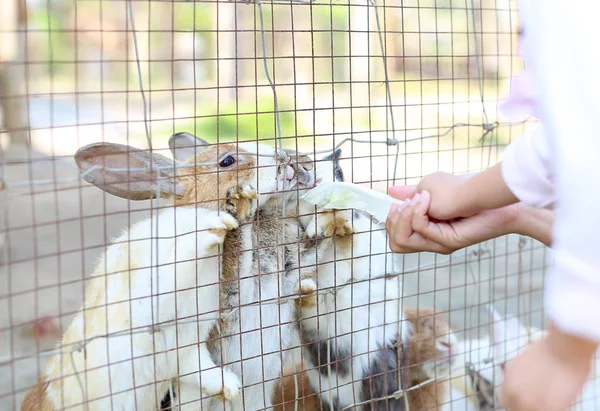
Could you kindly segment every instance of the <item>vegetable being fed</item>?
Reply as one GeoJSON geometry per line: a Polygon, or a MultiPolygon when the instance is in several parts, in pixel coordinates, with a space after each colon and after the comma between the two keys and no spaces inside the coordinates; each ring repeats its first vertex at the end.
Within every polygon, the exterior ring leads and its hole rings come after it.
{"type": "Polygon", "coordinates": [[[390,208],[394,203],[399,204],[403,204],[402,200],[395,199],[386,194],[348,182],[324,182],[309,191],[300,198],[305,201],[316,206],[326,209],[356,209],[367,213],[376,219],[378,223],[384,224],[387,218],[390,208]]]}

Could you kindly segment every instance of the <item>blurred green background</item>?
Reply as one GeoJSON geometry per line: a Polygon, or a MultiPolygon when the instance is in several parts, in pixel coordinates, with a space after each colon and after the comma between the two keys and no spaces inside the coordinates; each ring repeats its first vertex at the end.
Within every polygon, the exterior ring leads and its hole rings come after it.
{"type": "MultiPolygon", "coordinates": [[[[262,4],[268,70],[277,86],[282,136],[288,145],[306,148],[333,144],[338,136],[350,134],[366,139],[394,137],[400,140],[439,134],[456,122],[482,124],[485,120],[481,102],[479,76],[490,123],[497,119],[496,102],[508,92],[507,78],[521,66],[516,56],[518,15],[512,1],[478,0],[472,3],[454,0],[383,2],[376,8],[364,2],[316,2],[312,4],[262,4]],[[392,95],[395,130],[393,130],[385,96],[384,68],[375,13],[378,13],[387,60],[392,95]],[[477,71],[477,50],[481,66],[477,71]]],[[[210,141],[271,140],[276,136],[273,94],[264,71],[259,7],[231,2],[132,2],[142,77],[148,105],[148,117],[152,139],[160,147],[173,132],[189,131],[210,141]]],[[[56,155],[72,153],[78,146],[99,140],[126,140],[135,145],[146,145],[133,35],[126,1],[51,0],[44,2],[27,2],[27,94],[34,99],[31,106],[32,144],[56,155]]],[[[432,146],[430,150],[459,149],[478,143],[482,129],[458,128],[432,146]]],[[[513,134],[510,127],[499,127],[494,134],[496,143],[505,144],[513,134]]]]}

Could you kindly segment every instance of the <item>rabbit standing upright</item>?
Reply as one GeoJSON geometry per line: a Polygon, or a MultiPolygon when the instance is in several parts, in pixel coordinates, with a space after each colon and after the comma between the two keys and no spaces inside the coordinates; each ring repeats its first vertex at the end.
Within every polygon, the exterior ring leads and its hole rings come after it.
{"type": "MultiPolygon", "coordinates": [[[[398,389],[397,379],[392,378],[398,368],[398,358],[395,346],[399,335],[399,323],[402,319],[400,303],[401,293],[401,280],[394,270],[392,258],[388,248],[385,232],[376,226],[369,217],[350,210],[332,211],[315,210],[313,206],[301,200],[300,220],[307,238],[330,237],[333,245],[319,258],[315,274],[302,278],[297,285],[297,292],[304,295],[298,305],[298,328],[303,347],[303,360],[312,389],[319,394],[323,403],[331,409],[336,410],[376,397],[390,394],[398,389]]],[[[317,163],[316,172],[317,181],[343,181],[343,174],[338,162],[341,152],[338,148],[336,152],[317,163]]]]}
{"type": "MultiPolygon", "coordinates": [[[[242,381],[244,393],[229,404],[232,410],[257,410],[271,407],[274,388],[283,369],[282,358],[290,348],[294,303],[286,300],[280,301],[280,297],[290,296],[299,274],[292,268],[314,247],[305,247],[298,242],[300,230],[293,205],[297,200],[298,193],[313,186],[312,160],[291,150],[283,150],[286,159],[279,161],[273,148],[254,143],[220,144],[217,151],[201,139],[186,133],[180,133],[171,137],[170,146],[174,156],[180,164],[188,164],[219,161],[224,164],[236,161],[237,174],[224,174],[213,187],[225,187],[219,194],[220,198],[228,197],[236,203],[225,207],[240,221],[240,227],[225,237],[222,273],[221,309],[232,310],[233,315],[226,317],[211,330],[209,349],[216,363],[229,364],[242,381]],[[226,154],[237,149],[239,154],[232,160],[226,154]],[[253,190],[260,190],[261,196],[255,200],[253,190]],[[259,154],[250,155],[243,152],[259,154]]],[[[189,391],[185,378],[179,378],[179,397],[172,399],[174,406],[189,404],[190,408],[198,409],[199,392],[189,391]]],[[[203,410],[224,410],[225,405],[221,399],[213,398],[203,402],[203,410]]],[[[207,183],[199,178],[200,173],[196,172],[193,176],[200,191],[207,183]]],[[[208,196],[200,192],[196,198],[200,201],[208,196]]]]}
{"type": "MultiPolygon", "coordinates": [[[[198,284],[211,277],[213,283],[220,281],[207,297],[188,305],[201,308],[199,314],[204,314],[204,303],[217,296],[218,306],[225,315],[208,329],[209,339],[199,334],[189,339],[189,347],[197,351],[205,340],[213,363],[224,364],[223,370],[209,383],[226,385],[220,395],[231,401],[233,409],[257,409],[270,406],[271,387],[281,371],[281,353],[288,345],[292,303],[258,305],[261,300],[275,301],[289,289],[279,272],[256,255],[257,242],[269,239],[257,239],[253,228],[257,205],[266,208],[273,197],[294,187],[298,181],[310,184],[312,175],[305,170],[283,163],[273,148],[254,144],[227,144],[211,145],[187,133],[173,135],[170,144],[178,160],[177,164],[161,155],[118,144],[100,143],[84,147],[76,155],[76,161],[88,181],[110,194],[133,200],[147,200],[159,196],[174,203],[173,217],[160,213],[159,237],[170,236],[171,246],[160,244],[159,249],[173,253],[174,257],[161,257],[149,252],[155,248],[148,231],[138,233],[148,241],[128,243],[129,234],[124,235],[122,244],[110,248],[117,256],[107,259],[107,271],[103,261],[86,297],[86,310],[77,316],[60,346],[71,343],[77,347],[83,340],[110,332],[151,325],[176,319],[173,301],[173,287],[180,286],[181,271],[161,278],[160,319],[152,310],[150,289],[137,289],[137,283],[127,280],[134,273],[144,273],[139,278],[150,284],[149,266],[159,264],[161,277],[166,271],[160,263],[183,259],[176,237],[182,231],[192,235],[204,228],[218,230],[223,262],[204,273],[196,252],[187,258],[194,270],[185,289],[194,291],[198,284]],[[238,382],[237,375],[245,386],[242,395],[235,396],[238,382]],[[115,283],[115,290],[102,288],[106,280],[115,283]],[[198,207],[213,210],[198,218],[198,207]],[[227,211],[245,224],[237,229],[238,222],[222,211],[227,211]],[[95,310],[87,309],[100,302],[104,305],[95,310]],[[108,270],[123,273],[105,277],[108,270]],[[219,223],[216,227],[207,226],[211,221],[219,223]],[[210,219],[210,215],[218,216],[218,220],[210,219]]],[[[67,405],[83,407],[82,401],[99,400],[88,403],[89,409],[157,409],[171,379],[183,374],[180,369],[175,375],[164,369],[181,363],[171,350],[169,358],[152,355],[154,347],[159,351],[182,346],[175,336],[174,327],[165,327],[153,335],[135,334],[140,337],[96,338],[82,350],[73,353],[75,369],[86,378],[86,392],[82,393],[69,361],[70,355],[59,355],[51,360],[40,382],[32,391],[25,409],[54,409],[67,405]],[[121,352],[130,359],[107,367],[107,363],[114,364],[114,353],[121,352]],[[148,348],[135,339],[144,337],[157,344],[148,348]],[[89,385],[92,373],[104,380],[89,385]],[[65,378],[58,378],[62,368],[65,378]],[[166,339],[167,347],[160,346],[166,339]]],[[[200,361],[188,361],[183,366],[189,376],[203,377],[195,369],[207,367],[200,361]]],[[[190,242],[202,251],[207,247],[201,239],[190,242]]],[[[210,403],[222,406],[222,398],[210,403]]],[[[215,390],[202,387],[205,395],[215,390]]],[[[298,231],[290,229],[288,234],[297,236],[298,231]]],[[[148,228],[156,226],[147,221],[148,228]]],[[[200,395],[200,386],[194,389],[200,395]]]]}
{"type": "MultiPolygon", "coordinates": [[[[220,249],[227,234],[238,227],[238,222],[227,212],[192,207],[169,207],[132,226],[109,246],[97,265],[85,295],[83,308],[76,314],[57,347],[60,353],[51,357],[38,383],[27,395],[22,404],[21,410],[85,409],[90,410],[155,410],[171,379],[181,373],[193,373],[197,390],[210,395],[220,394],[229,399],[236,398],[241,387],[240,379],[226,367],[218,367],[211,358],[205,342],[219,312],[219,268],[221,264],[220,249]],[[182,320],[181,324],[174,326],[174,320],[182,320]]],[[[183,195],[187,186],[173,179],[159,179],[167,173],[173,175],[172,162],[162,156],[116,144],[98,144],[81,148],[74,157],[82,171],[98,166],[87,178],[96,185],[114,194],[139,200],[153,198],[158,190],[165,197],[183,195]],[[150,161],[162,168],[158,173],[149,174],[146,167],[150,161]],[[133,182],[119,172],[112,169],[131,170],[133,182]]]]}

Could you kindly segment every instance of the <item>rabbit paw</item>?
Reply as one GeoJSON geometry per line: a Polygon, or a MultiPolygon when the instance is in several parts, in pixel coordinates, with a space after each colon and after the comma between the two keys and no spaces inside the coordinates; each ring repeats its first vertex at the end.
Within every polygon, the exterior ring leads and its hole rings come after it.
{"type": "Polygon", "coordinates": [[[304,234],[306,238],[322,237],[345,236],[353,234],[354,232],[351,221],[352,220],[351,211],[335,211],[325,210],[325,211],[318,213],[310,222],[307,226],[304,234]]]}
{"type": "Polygon", "coordinates": [[[305,278],[298,282],[298,283],[294,289],[294,294],[301,296],[295,300],[295,303],[298,308],[308,308],[313,307],[317,305],[317,285],[314,280],[309,278],[305,278]]]}
{"type": "Polygon", "coordinates": [[[221,212],[218,217],[218,221],[211,225],[211,226],[207,231],[212,234],[212,238],[208,242],[207,246],[208,248],[223,244],[227,232],[236,229],[238,226],[238,221],[230,214],[221,212]]]}
{"type": "Polygon", "coordinates": [[[229,401],[236,398],[239,394],[241,389],[241,383],[238,377],[232,372],[228,370],[220,368],[216,368],[202,372],[202,388],[204,395],[211,396],[221,395],[225,400],[229,401]]]}
{"type": "Polygon", "coordinates": [[[228,191],[225,209],[239,220],[244,220],[251,216],[253,216],[257,207],[257,200],[259,196],[256,190],[247,185],[237,186],[229,190],[228,191]]]}

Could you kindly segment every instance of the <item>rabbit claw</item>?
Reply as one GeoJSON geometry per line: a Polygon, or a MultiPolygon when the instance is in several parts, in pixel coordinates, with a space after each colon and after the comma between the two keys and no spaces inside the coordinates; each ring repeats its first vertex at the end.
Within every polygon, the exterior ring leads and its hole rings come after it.
{"type": "Polygon", "coordinates": [[[304,234],[306,238],[321,237],[346,236],[353,234],[354,230],[351,223],[351,218],[346,217],[347,212],[341,211],[335,211],[325,210],[316,215],[307,226],[304,234]]]}
{"type": "Polygon", "coordinates": [[[228,370],[220,368],[216,368],[202,372],[202,389],[204,394],[208,396],[221,396],[228,401],[235,399],[240,393],[241,387],[241,383],[236,374],[228,370]]]}
{"type": "Polygon", "coordinates": [[[295,301],[297,308],[306,308],[313,307],[317,305],[317,285],[313,279],[308,278],[304,278],[298,282],[294,290],[294,294],[299,295],[299,296],[295,301]]]}
{"type": "Polygon", "coordinates": [[[228,231],[235,230],[238,226],[238,221],[231,215],[227,213],[221,213],[219,217],[219,223],[214,225],[207,231],[213,235],[213,241],[209,241],[208,248],[222,244],[228,231]]]}
{"type": "Polygon", "coordinates": [[[239,220],[244,220],[251,216],[253,216],[257,207],[257,200],[259,196],[256,190],[248,185],[241,186],[237,186],[229,190],[227,194],[226,210],[239,220]]]}

